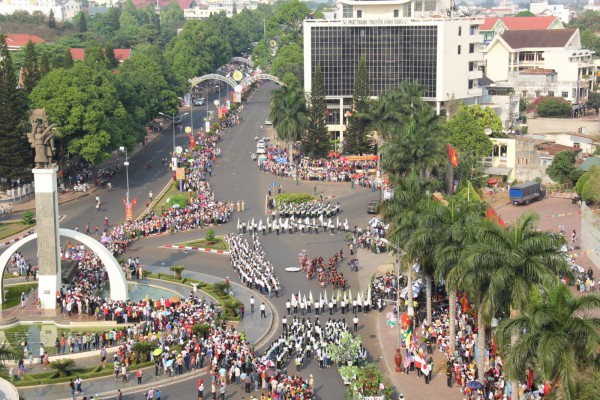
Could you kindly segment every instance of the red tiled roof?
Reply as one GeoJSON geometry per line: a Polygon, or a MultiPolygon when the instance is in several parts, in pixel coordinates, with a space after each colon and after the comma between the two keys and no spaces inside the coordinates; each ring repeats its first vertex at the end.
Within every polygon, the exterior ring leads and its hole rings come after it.
{"type": "MultiPolygon", "coordinates": [[[[114,53],[115,57],[119,62],[123,62],[131,57],[131,51],[130,47],[125,49],[114,49],[114,53]]],[[[72,56],[74,60],[83,61],[85,56],[85,48],[71,48],[70,51],[72,56]]]]}
{"type": "Polygon", "coordinates": [[[177,0],[177,2],[179,6],[182,10],[191,8],[191,6],[193,2],[193,0],[177,0]]]}
{"type": "Polygon", "coordinates": [[[121,62],[125,61],[131,57],[131,50],[130,48],[126,48],[124,49],[114,49],[114,55],[117,60],[121,62]]]}
{"type": "Polygon", "coordinates": [[[532,17],[491,17],[485,18],[484,23],[480,27],[480,31],[488,31],[492,30],[497,21],[500,20],[505,25],[508,30],[545,30],[558,18],[554,16],[534,16],[532,17]]]}
{"type": "Polygon", "coordinates": [[[577,153],[583,150],[580,148],[576,148],[555,143],[551,142],[540,143],[540,144],[536,145],[538,151],[547,152],[548,154],[553,156],[560,152],[565,151],[569,151],[577,153]]]}
{"type": "Polygon", "coordinates": [[[535,68],[537,69],[527,69],[519,71],[519,74],[526,75],[543,75],[556,74],[555,70],[553,69],[535,68]]]}
{"type": "Polygon", "coordinates": [[[34,43],[45,43],[45,40],[36,35],[28,34],[9,34],[5,36],[5,42],[9,48],[19,48],[23,47],[30,41],[34,43]]]}
{"type": "Polygon", "coordinates": [[[492,29],[498,20],[500,18],[496,17],[489,17],[484,19],[484,23],[480,25],[480,31],[488,31],[492,30],[492,29]]]}
{"type": "Polygon", "coordinates": [[[75,60],[82,61],[84,60],[85,50],[86,49],[80,48],[71,48],[70,50],[72,58],[75,60]]]}
{"type": "Polygon", "coordinates": [[[505,17],[500,19],[506,25],[507,29],[512,30],[541,30],[546,29],[558,18],[554,16],[535,16],[531,17],[505,17]]]}

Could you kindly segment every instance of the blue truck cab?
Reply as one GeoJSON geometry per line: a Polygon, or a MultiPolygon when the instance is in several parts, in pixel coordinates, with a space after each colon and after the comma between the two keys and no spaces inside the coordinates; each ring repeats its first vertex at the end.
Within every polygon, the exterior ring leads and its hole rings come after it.
{"type": "Polygon", "coordinates": [[[515,205],[528,204],[532,201],[540,200],[544,198],[546,194],[546,190],[544,186],[538,182],[529,182],[516,185],[510,188],[509,195],[510,201],[515,205]]]}

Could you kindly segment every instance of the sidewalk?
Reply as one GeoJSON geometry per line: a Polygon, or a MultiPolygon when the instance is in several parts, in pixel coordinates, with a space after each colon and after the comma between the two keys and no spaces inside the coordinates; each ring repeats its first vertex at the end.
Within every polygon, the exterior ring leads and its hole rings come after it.
{"type": "MultiPolygon", "coordinates": [[[[137,385],[134,368],[129,370],[129,382],[125,383],[116,380],[111,376],[84,381],[82,387],[87,397],[99,394],[101,398],[114,398],[117,389],[122,389],[123,395],[147,390],[152,386],[154,388],[194,379],[207,372],[206,368],[196,371],[192,371],[179,376],[175,375],[170,378],[164,375],[154,376],[154,367],[144,368],[143,385],[137,385]]],[[[257,348],[269,342],[277,324],[274,323],[279,317],[273,304],[267,298],[263,299],[268,306],[267,319],[261,319],[257,307],[254,313],[250,312],[249,302],[250,296],[254,295],[257,302],[261,301],[261,297],[258,293],[232,282],[235,297],[247,305],[245,316],[239,323],[234,322],[233,325],[237,324],[236,330],[246,332],[247,338],[257,348]]],[[[26,399],[68,399],[70,394],[68,383],[51,385],[18,388],[20,395],[26,399]]],[[[185,270],[183,276],[210,283],[223,281],[221,278],[185,270]]],[[[99,365],[99,354],[76,359],[77,365],[83,367],[90,367],[99,365]]],[[[36,373],[45,372],[37,357],[32,368],[26,360],[26,373],[36,373]]],[[[146,268],[154,273],[171,274],[167,267],[150,266],[146,268]]],[[[113,353],[118,348],[112,347],[113,353]]],[[[68,356],[56,357],[63,358],[68,356]]]]}
{"type": "MultiPolygon", "coordinates": [[[[389,305],[380,313],[371,310],[369,317],[374,316],[374,325],[370,326],[369,333],[377,337],[378,342],[384,363],[387,368],[386,375],[398,394],[402,393],[406,400],[427,399],[462,400],[464,397],[456,385],[452,388],[447,388],[445,376],[445,357],[434,347],[434,369],[430,383],[426,385],[423,378],[419,379],[415,371],[409,375],[395,372],[395,350],[398,345],[398,336],[399,326],[392,328],[386,325],[386,314],[393,309],[389,305]]],[[[357,257],[359,261],[359,270],[357,274],[360,290],[366,294],[372,276],[384,274],[395,268],[396,257],[387,253],[375,254],[366,249],[359,249],[357,257]]],[[[405,350],[402,355],[404,361],[405,350]]]]}
{"type": "MultiPolygon", "coordinates": [[[[92,181],[90,188],[87,192],[76,192],[71,190],[64,193],[59,192],[58,195],[60,205],[89,195],[101,188],[100,186],[94,186],[92,181]]],[[[128,155],[129,160],[134,157],[145,148],[145,146],[153,141],[164,132],[168,132],[171,125],[167,123],[166,127],[161,131],[147,130],[146,139],[146,143],[138,143],[133,150],[128,155]]],[[[33,197],[29,200],[22,203],[13,205],[12,213],[8,219],[1,221],[4,222],[15,221],[21,218],[14,214],[18,214],[24,211],[35,210],[35,197],[33,197]]],[[[110,158],[103,163],[102,167],[110,166],[114,166],[118,156],[114,153],[110,158]]]]}

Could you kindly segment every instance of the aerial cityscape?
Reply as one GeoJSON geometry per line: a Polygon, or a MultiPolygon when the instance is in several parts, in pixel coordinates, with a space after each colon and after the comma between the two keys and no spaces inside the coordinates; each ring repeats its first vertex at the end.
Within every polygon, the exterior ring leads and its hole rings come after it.
{"type": "Polygon", "coordinates": [[[0,0],[0,399],[145,400],[185,399],[258,400],[476,400],[599,400],[600,361],[600,93],[600,1],[301,0],[0,0]]]}

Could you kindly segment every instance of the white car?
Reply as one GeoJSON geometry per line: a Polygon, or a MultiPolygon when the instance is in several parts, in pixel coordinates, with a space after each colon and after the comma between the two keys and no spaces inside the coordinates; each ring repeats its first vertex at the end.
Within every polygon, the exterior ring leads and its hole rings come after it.
{"type": "Polygon", "coordinates": [[[265,154],[266,152],[266,145],[264,141],[261,140],[257,142],[257,146],[256,153],[259,154],[265,154]]]}
{"type": "Polygon", "coordinates": [[[203,98],[199,98],[194,100],[194,105],[199,106],[201,106],[205,104],[205,99],[203,98]]]}
{"type": "Polygon", "coordinates": [[[265,120],[265,125],[272,125],[272,121],[270,119],[266,119],[268,120],[265,120]]]}

